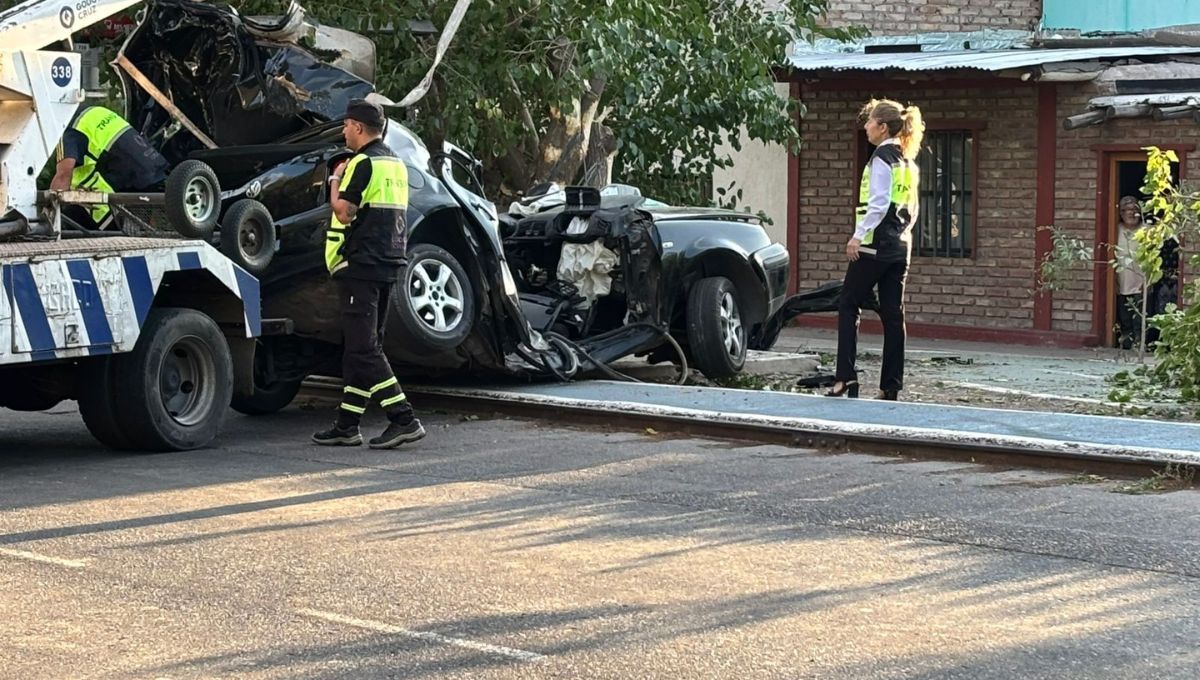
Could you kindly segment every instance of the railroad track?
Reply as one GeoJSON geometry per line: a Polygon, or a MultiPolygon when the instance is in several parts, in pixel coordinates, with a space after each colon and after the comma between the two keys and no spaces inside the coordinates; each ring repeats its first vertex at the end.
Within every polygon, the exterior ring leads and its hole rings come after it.
{"type": "MultiPolygon", "coordinates": [[[[570,426],[616,428],[627,431],[685,435],[806,448],[828,453],[863,453],[920,459],[964,461],[1006,467],[1043,468],[1118,477],[1145,477],[1170,465],[1185,473],[1200,466],[1200,453],[1169,450],[1157,451],[1138,446],[1102,445],[1024,436],[999,436],[970,432],[789,417],[777,417],[673,407],[657,404],[536,394],[537,386],[499,388],[435,385],[405,385],[405,390],[419,410],[435,409],[477,415],[493,414],[551,421],[570,426]]],[[[341,383],[335,379],[318,377],[306,380],[301,396],[332,401],[340,399],[341,383]]],[[[866,400],[859,404],[838,399],[846,410],[878,408],[866,400]]],[[[739,396],[754,397],[752,392],[738,390],[739,396]]],[[[707,388],[675,388],[696,392],[707,388]]],[[[817,404],[828,404],[836,400],[818,400],[817,404]]],[[[554,385],[544,390],[553,393],[554,385]]]]}

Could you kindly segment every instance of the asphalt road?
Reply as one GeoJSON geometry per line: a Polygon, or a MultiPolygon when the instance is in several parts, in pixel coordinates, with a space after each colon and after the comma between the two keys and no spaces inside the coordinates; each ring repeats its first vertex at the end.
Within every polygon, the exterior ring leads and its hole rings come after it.
{"type": "Polygon", "coordinates": [[[396,452],[316,448],[306,438],[328,415],[294,408],[265,419],[232,416],[216,449],[156,456],[116,455],[97,449],[69,405],[47,414],[0,414],[0,677],[35,678],[1194,678],[1200,663],[1200,494],[1190,491],[1144,496],[1119,494],[1115,482],[1090,483],[1062,474],[875,457],[624,432],[573,429],[535,422],[427,414],[428,439],[396,452]]]}

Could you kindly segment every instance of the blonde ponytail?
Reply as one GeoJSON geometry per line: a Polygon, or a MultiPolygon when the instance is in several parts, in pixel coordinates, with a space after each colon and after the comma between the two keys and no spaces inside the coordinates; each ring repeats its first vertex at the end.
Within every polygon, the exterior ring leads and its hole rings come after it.
{"type": "Polygon", "coordinates": [[[920,151],[925,129],[925,124],[920,109],[916,106],[908,106],[901,115],[902,127],[896,136],[904,157],[910,160],[914,160],[920,151]]]}
{"type": "Polygon", "coordinates": [[[925,130],[925,126],[920,109],[916,106],[903,107],[896,101],[884,99],[872,99],[865,104],[860,111],[860,122],[864,122],[869,117],[887,126],[889,136],[895,137],[905,158],[912,160],[919,154],[925,130]]]}

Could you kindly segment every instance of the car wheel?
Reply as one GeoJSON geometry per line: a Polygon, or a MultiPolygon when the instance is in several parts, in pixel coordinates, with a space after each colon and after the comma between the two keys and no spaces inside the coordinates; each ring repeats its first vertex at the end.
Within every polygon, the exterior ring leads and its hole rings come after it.
{"type": "Polygon", "coordinates": [[[221,225],[221,251],[229,258],[248,272],[257,276],[265,272],[275,254],[277,242],[277,235],[273,219],[268,210],[262,203],[252,199],[243,199],[234,203],[226,213],[221,225]]]}
{"type": "Polygon", "coordinates": [[[115,374],[117,362],[124,359],[123,355],[91,358],[80,366],[79,394],[77,398],[79,410],[85,425],[91,434],[102,444],[112,449],[123,450],[131,448],[132,444],[118,420],[118,402],[114,399],[115,389],[115,374]]]}
{"type": "Polygon", "coordinates": [[[689,292],[686,318],[688,342],[695,367],[710,379],[726,378],[736,374],[744,367],[747,351],[747,336],[737,299],[737,290],[731,281],[723,277],[710,277],[698,281],[689,292]]]}
{"type": "Polygon", "coordinates": [[[121,395],[118,417],[122,431],[127,435],[133,448],[146,451],[172,451],[195,449],[207,445],[216,436],[232,397],[233,369],[231,354],[221,330],[211,318],[195,310],[176,308],[151,310],[133,352],[118,357],[118,369],[115,374],[116,394],[121,395]]]}
{"type": "Polygon", "coordinates": [[[473,325],[475,310],[475,299],[470,280],[462,266],[448,251],[431,244],[416,244],[408,252],[408,262],[393,292],[393,303],[398,321],[410,341],[426,349],[442,350],[456,348],[469,334],[473,325]]]}
{"type": "Polygon", "coordinates": [[[210,239],[217,225],[220,212],[220,186],[214,171],[206,163],[196,160],[186,160],[173,169],[167,179],[165,187],[165,209],[169,223],[175,231],[189,238],[210,239]]]}

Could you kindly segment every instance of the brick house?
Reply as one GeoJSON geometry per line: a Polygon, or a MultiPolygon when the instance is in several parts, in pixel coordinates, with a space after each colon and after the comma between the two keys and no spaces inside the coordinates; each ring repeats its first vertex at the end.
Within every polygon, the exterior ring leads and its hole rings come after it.
{"type": "MultiPolygon", "coordinates": [[[[852,230],[859,175],[870,151],[857,123],[857,110],[867,98],[883,96],[920,105],[927,121],[926,151],[922,155],[922,217],[915,236],[907,306],[910,335],[1075,346],[1111,343],[1114,318],[1112,273],[1107,263],[1085,268],[1053,294],[1034,294],[1037,264],[1050,249],[1050,233],[1037,227],[1051,224],[1094,245],[1098,263],[1106,261],[1114,238],[1118,197],[1138,193],[1145,165],[1143,147],[1152,144],[1178,152],[1180,179],[1196,176],[1200,118],[1192,107],[1200,102],[1200,83],[1200,41],[1142,31],[1151,26],[1126,26],[1122,0],[1085,4],[1070,0],[929,0],[889,5],[886,12],[868,9],[867,3],[833,0],[827,16],[832,25],[865,25],[873,36],[854,45],[821,44],[797,47],[780,83],[807,108],[799,123],[805,146],[798,156],[750,146],[746,153],[759,155],[750,168],[716,180],[741,179],[749,202],[767,205],[792,255],[795,289],[804,290],[842,277],[844,244],[852,230]],[[1074,29],[1111,31],[1103,37],[1082,36],[1074,29]]],[[[826,316],[799,319],[800,323],[832,326],[836,319],[826,316]]],[[[1189,3],[1180,0],[1172,19],[1183,24],[1189,3]]],[[[866,314],[864,330],[878,330],[873,315],[866,314]]]]}

